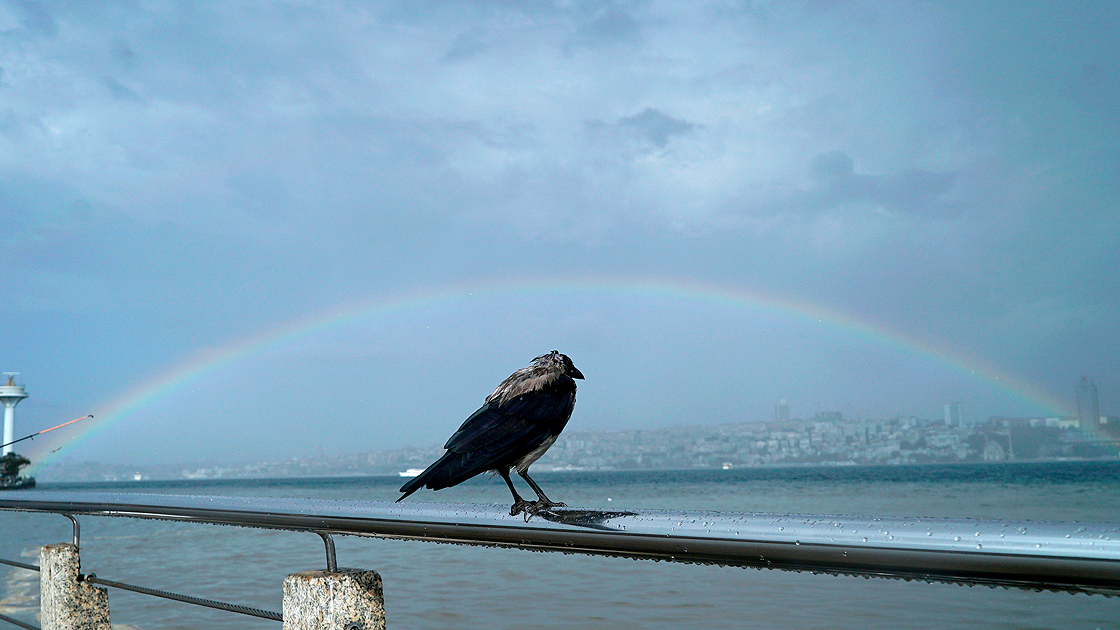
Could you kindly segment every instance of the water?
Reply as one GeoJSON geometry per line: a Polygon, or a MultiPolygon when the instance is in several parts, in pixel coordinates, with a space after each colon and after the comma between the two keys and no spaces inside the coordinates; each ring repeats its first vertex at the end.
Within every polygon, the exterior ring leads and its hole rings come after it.
{"type": "MultiPolygon", "coordinates": [[[[383,576],[389,628],[399,629],[488,628],[829,628],[1039,628],[1120,628],[1120,598],[1114,598],[702,566],[416,542],[336,537],[339,565],[375,569],[383,576]]],[[[1033,464],[753,469],[746,470],[560,473],[534,475],[551,497],[575,506],[607,508],[692,509],[890,516],[928,516],[1099,522],[1120,522],[1120,462],[1070,462],[1033,464]]],[[[83,517],[82,522],[82,567],[102,577],[277,611],[281,609],[281,582],[288,573],[324,567],[323,543],[313,534],[112,518],[83,517]]],[[[55,485],[42,488],[395,501],[402,480],[393,476],[333,479],[190,481],[55,485]]],[[[115,628],[142,629],[279,628],[279,624],[111,589],[110,602],[115,628]]],[[[70,540],[70,522],[58,515],[0,513],[0,556],[36,564],[39,545],[70,540]]],[[[0,565],[0,612],[33,623],[38,606],[37,574],[0,565]]],[[[449,490],[419,492],[408,500],[509,504],[508,493],[500,479],[479,478],[449,490]]]]}

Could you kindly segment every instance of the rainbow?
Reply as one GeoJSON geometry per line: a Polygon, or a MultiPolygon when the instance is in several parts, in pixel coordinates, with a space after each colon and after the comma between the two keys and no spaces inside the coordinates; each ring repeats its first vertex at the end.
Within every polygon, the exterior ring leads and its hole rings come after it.
{"type": "Polygon", "coordinates": [[[977,381],[997,387],[1012,396],[1057,416],[1072,415],[1067,404],[1040,388],[1004,372],[975,356],[832,309],[778,294],[758,292],[732,286],[709,284],[689,279],[676,280],[615,277],[600,277],[576,279],[544,278],[431,287],[390,295],[380,295],[306,316],[264,330],[219,349],[202,352],[142,382],[92,410],[95,417],[73,432],[61,431],[35,443],[32,459],[40,466],[48,464],[71,446],[107,430],[121,421],[221,369],[285,345],[361,321],[402,312],[413,312],[462,301],[517,296],[537,297],[609,295],[619,297],[658,298],[670,301],[710,303],[732,309],[746,309],[833,328],[864,342],[916,356],[977,381]]]}

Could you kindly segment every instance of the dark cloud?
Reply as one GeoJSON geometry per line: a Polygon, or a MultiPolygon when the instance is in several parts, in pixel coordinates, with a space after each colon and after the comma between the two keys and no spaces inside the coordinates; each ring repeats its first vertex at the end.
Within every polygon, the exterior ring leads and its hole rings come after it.
{"type": "Polygon", "coordinates": [[[138,102],[142,100],[136,93],[115,79],[107,77],[102,80],[111,95],[118,100],[138,102]]]}
{"type": "Polygon", "coordinates": [[[596,120],[585,122],[586,127],[594,133],[601,132],[619,132],[625,137],[638,140],[642,144],[651,145],[659,150],[665,148],[674,137],[688,135],[701,126],[684,120],[672,117],[653,107],[648,107],[639,113],[623,117],[612,123],[596,120]]]}
{"type": "Polygon", "coordinates": [[[119,67],[124,68],[131,68],[136,64],[137,56],[127,41],[119,39],[110,44],[110,54],[119,67]]]}
{"type": "Polygon", "coordinates": [[[39,34],[53,37],[57,31],[57,25],[52,14],[43,3],[27,0],[14,0],[13,5],[17,10],[21,21],[25,28],[39,34]]]}
{"type": "Polygon", "coordinates": [[[486,51],[488,46],[485,40],[486,35],[485,30],[480,27],[476,27],[464,32],[457,37],[443,58],[446,63],[453,63],[474,57],[486,51]]]}
{"type": "Polygon", "coordinates": [[[616,7],[610,6],[589,16],[576,26],[575,30],[566,41],[564,49],[570,51],[583,48],[590,49],[637,43],[640,38],[640,26],[638,21],[633,15],[616,7]]]}
{"type": "Polygon", "coordinates": [[[680,119],[671,117],[652,107],[646,109],[639,113],[619,120],[618,125],[623,128],[630,128],[637,131],[658,148],[664,148],[673,136],[686,135],[699,126],[680,119]]]}
{"type": "Polygon", "coordinates": [[[815,197],[821,206],[832,207],[852,202],[863,202],[880,205],[895,212],[930,217],[945,217],[960,212],[960,207],[947,199],[956,179],[953,173],[935,172],[923,169],[909,169],[886,175],[869,175],[856,173],[854,162],[851,157],[840,151],[833,151],[815,156],[811,162],[811,171],[820,183],[818,187],[809,191],[809,197],[815,197]]]}

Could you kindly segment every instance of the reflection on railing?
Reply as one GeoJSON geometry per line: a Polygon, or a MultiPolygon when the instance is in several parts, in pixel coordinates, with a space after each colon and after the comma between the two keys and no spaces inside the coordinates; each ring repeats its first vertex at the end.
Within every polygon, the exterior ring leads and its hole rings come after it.
{"type": "MultiPolygon", "coordinates": [[[[332,534],[444,542],[730,566],[767,568],[835,574],[1112,595],[1120,595],[1120,525],[961,519],[829,516],[784,514],[553,508],[526,520],[498,506],[451,504],[367,502],[291,499],[86,492],[17,491],[0,495],[0,510],[157,519],[313,532],[326,542],[329,574],[334,574],[332,534]]],[[[121,584],[95,578],[88,581],[123,588],[121,584]]]]}

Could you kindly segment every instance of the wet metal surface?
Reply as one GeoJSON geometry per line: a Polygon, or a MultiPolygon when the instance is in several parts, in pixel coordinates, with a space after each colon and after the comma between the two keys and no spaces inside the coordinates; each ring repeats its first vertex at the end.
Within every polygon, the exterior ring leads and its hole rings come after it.
{"type": "Polygon", "coordinates": [[[509,516],[507,507],[494,505],[339,501],[305,499],[84,492],[27,491],[0,494],[0,509],[176,520],[217,524],[432,541],[724,565],[1120,595],[1120,524],[1101,524],[926,518],[835,516],[714,512],[556,508],[528,519],[509,516]]]}

